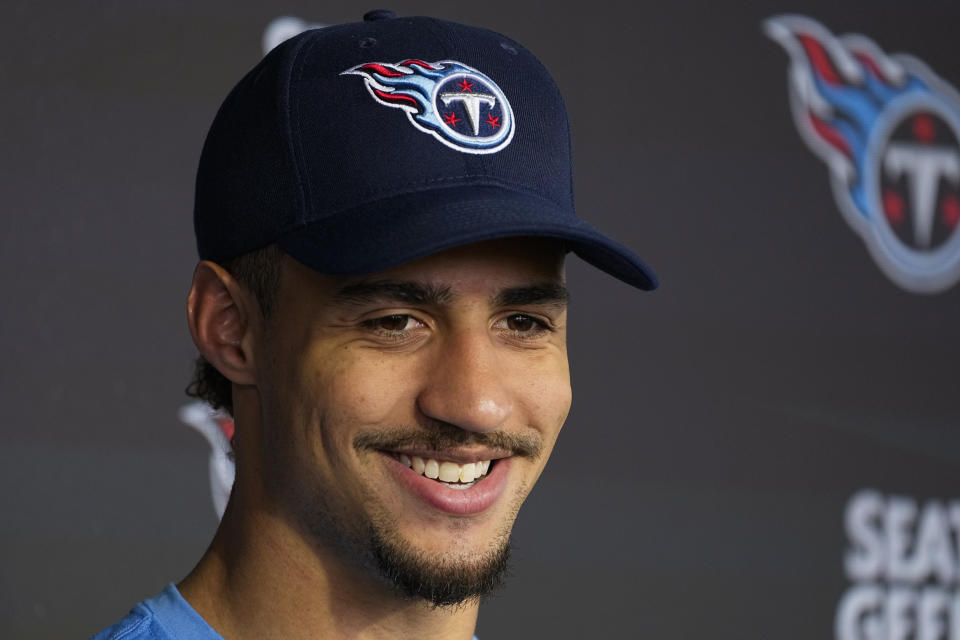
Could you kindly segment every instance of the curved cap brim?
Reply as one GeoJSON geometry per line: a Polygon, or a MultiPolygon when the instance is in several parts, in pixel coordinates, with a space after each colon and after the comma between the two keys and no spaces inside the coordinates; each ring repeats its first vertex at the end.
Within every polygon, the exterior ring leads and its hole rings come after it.
{"type": "Polygon", "coordinates": [[[557,205],[542,198],[503,187],[484,185],[445,188],[405,194],[373,202],[294,229],[281,237],[278,243],[281,248],[302,263],[319,272],[332,275],[356,275],[376,272],[446,249],[491,239],[520,236],[548,237],[564,240],[572,251],[589,263],[631,285],[647,291],[658,287],[658,279],[651,269],[631,251],[573,215],[559,214],[557,205]]]}

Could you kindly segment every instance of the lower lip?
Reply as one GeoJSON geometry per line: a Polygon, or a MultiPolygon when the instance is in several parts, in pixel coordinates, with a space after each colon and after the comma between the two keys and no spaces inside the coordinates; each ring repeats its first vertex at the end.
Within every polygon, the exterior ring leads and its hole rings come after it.
{"type": "Polygon", "coordinates": [[[492,466],[488,474],[468,489],[452,489],[439,482],[417,473],[388,454],[381,452],[388,462],[388,466],[400,482],[434,508],[452,515],[466,516],[479,514],[490,508],[504,492],[511,462],[511,458],[498,459],[492,466]]]}

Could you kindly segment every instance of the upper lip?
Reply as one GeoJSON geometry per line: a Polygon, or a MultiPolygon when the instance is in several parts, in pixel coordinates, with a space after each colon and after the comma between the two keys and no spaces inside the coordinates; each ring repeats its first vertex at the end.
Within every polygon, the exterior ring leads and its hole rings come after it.
{"type": "Polygon", "coordinates": [[[480,461],[493,460],[509,457],[514,453],[504,449],[494,449],[485,447],[475,448],[466,448],[441,451],[401,447],[396,449],[386,449],[385,452],[399,454],[404,454],[410,457],[419,457],[425,459],[433,459],[454,462],[460,464],[466,464],[480,461]]]}

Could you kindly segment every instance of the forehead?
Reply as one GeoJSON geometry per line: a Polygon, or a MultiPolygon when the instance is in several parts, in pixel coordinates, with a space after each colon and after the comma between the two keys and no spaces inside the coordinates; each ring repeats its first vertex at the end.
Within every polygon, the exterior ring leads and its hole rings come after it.
{"type": "Polygon", "coordinates": [[[335,297],[339,292],[363,289],[364,283],[409,282],[442,289],[452,297],[473,294],[493,294],[505,288],[535,284],[563,283],[566,249],[561,241],[551,239],[522,237],[491,240],[448,249],[378,272],[357,276],[330,276],[317,273],[290,259],[290,268],[285,269],[284,284],[296,289],[307,286],[325,297],[335,297]]]}

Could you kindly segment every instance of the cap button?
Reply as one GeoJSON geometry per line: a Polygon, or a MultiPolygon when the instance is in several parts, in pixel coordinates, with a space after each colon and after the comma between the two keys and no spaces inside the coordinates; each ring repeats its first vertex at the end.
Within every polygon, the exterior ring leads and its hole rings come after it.
{"type": "Polygon", "coordinates": [[[397,18],[396,12],[388,9],[376,9],[364,13],[363,20],[367,22],[397,18]]]}

